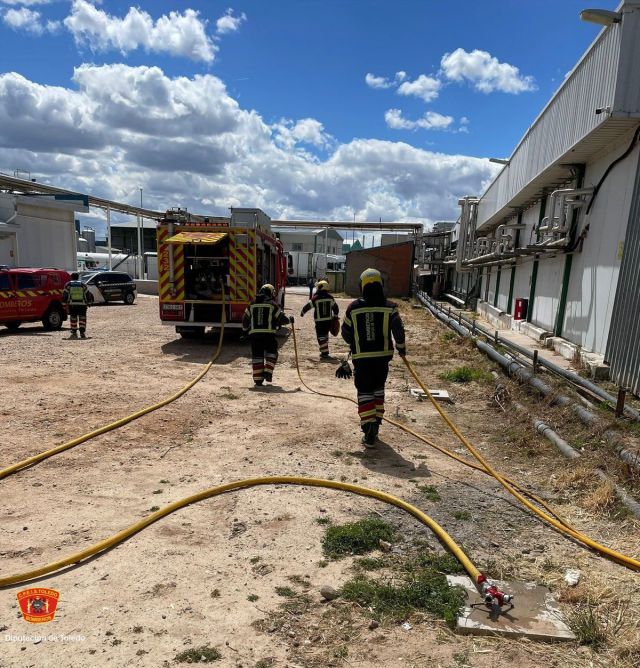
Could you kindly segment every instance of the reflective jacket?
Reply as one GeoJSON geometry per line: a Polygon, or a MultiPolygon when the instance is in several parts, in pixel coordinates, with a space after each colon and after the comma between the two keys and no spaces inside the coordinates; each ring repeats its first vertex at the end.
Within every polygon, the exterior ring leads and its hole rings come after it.
{"type": "Polygon", "coordinates": [[[259,334],[275,334],[279,326],[286,324],[290,321],[277,304],[273,301],[259,296],[256,300],[251,302],[245,311],[242,324],[244,332],[250,335],[259,334]]]}
{"type": "Polygon", "coordinates": [[[383,305],[370,305],[364,299],[360,298],[350,304],[346,311],[341,330],[342,337],[350,346],[353,359],[393,357],[393,341],[395,341],[396,349],[403,354],[406,350],[404,326],[395,303],[385,300],[383,305]]]}
{"type": "Polygon", "coordinates": [[[307,302],[302,309],[302,315],[313,308],[314,310],[314,322],[330,321],[335,316],[339,315],[339,308],[332,295],[327,291],[323,290],[313,296],[312,299],[307,302]]]}
{"type": "Polygon", "coordinates": [[[63,302],[70,305],[87,305],[87,294],[88,290],[85,284],[78,280],[72,280],[65,285],[63,292],[63,302]]]}

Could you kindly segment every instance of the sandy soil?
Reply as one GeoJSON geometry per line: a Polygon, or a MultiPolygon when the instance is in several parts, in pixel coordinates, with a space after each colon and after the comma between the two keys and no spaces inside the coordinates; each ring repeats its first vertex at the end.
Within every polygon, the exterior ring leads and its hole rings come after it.
{"type": "MultiPolygon", "coordinates": [[[[273,388],[253,390],[246,346],[230,337],[219,360],[202,382],[176,403],[1,481],[0,574],[4,576],[46,564],[101,540],[145,516],[151,509],[221,483],[254,476],[297,475],[345,480],[390,492],[422,507],[461,541],[474,561],[489,566],[492,575],[543,581],[568,601],[560,604],[568,615],[594,593],[603,619],[623,618],[619,630],[599,654],[586,647],[456,636],[437,620],[426,618],[409,632],[392,623],[369,631],[368,618],[344,602],[323,603],[318,590],[324,583],[338,587],[353,575],[351,559],[323,562],[321,516],[341,524],[376,512],[399,528],[398,554],[420,539],[439,549],[429,531],[395,509],[341,492],[297,487],[261,487],[218,497],[176,512],[100,557],[35,583],[61,592],[55,621],[38,626],[22,621],[15,598],[22,585],[0,590],[0,666],[174,666],[178,652],[208,644],[221,652],[220,666],[492,666],[505,659],[520,666],[633,666],[640,657],[637,629],[640,583],[638,576],[567,541],[513,505],[489,478],[461,466],[404,433],[385,425],[379,447],[368,453],[361,447],[355,405],[302,391],[295,370],[292,341],[284,335],[273,388]],[[284,603],[274,588],[286,585],[309,594],[310,603],[286,624],[271,625],[284,603]],[[569,566],[582,570],[581,597],[565,591],[561,577],[569,566]],[[441,502],[426,501],[417,487],[426,483],[437,486],[441,502]],[[20,636],[59,636],[39,643],[20,636]]],[[[87,342],[68,340],[69,330],[51,333],[25,325],[17,335],[0,331],[0,468],[162,399],[192,378],[209,357],[217,338],[184,342],[157,318],[157,299],[141,296],[134,307],[115,305],[90,309],[87,342]]],[[[438,373],[464,363],[492,369],[476,351],[443,336],[445,329],[422,311],[402,302],[411,359],[431,387],[448,389],[457,400],[449,413],[498,468],[538,490],[582,530],[615,547],[638,555],[638,525],[627,518],[617,519],[582,500],[598,492],[587,479],[577,490],[575,468],[528,428],[528,420],[503,411],[492,401],[493,383],[456,385],[437,379],[438,373]]],[[[388,383],[388,413],[457,452],[463,452],[429,405],[409,398],[407,372],[395,358],[388,383]]],[[[319,363],[311,316],[296,320],[304,379],[318,389],[355,396],[352,383],[334,379],[335,363],[319,363]]],[[[575,424],[537,404],[507,382],[513,395],[580,435],[587,447],[593,442],[575,424]]],[[[289,295],[286,311],[298,315],[304,296],[289,295]]],[[[347,352],[344,344],[332,338],[332,351],[339,356],[347,352]]]]}

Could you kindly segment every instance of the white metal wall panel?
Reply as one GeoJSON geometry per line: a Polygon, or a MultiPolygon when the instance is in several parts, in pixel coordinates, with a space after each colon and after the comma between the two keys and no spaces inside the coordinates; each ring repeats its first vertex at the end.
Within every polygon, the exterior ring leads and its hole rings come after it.
{"type": "MultiPolygon", "coordinates": [[[[603,184],[588,218],[589,232],[584,244],[582,253],[575,253],[569,286],[564,326],[562,333],[564,337],[590,351],[604,354],[608,335],[621,261],[621,245],[624,241],[633,191],[640,149],[636,147],[632,154],[614,168],[603,184]]],[[[585,185],[595,184],[609,164],[623,151],[622,147],[617,147],[586,168],[585,185]]]]}
{"type": "Polygon", "coordinates": [[[621,28],[620,24],[614,24],[599,36],[527,132],[515,150],[508,165],[499,174],[481,198],[478,207],[478,226],[482,224],[503,207],[535,177],[557,160],[607,118],[606,114],[595,114],[595,109],[609,106],[613,108],[619,55],[621,28]]]}
{"type": "Polygon", "coordinates": [[[536,284],[536,290],[531,323],[547,330],[553,331],[558,307],[565,259],[565,255],[540,260],[536,284]]]}
{"type": "Polygon", "coordinates": [[[511,274],[511,269],[507,266],[503,266],[501,270],[500,287],[496,306],[502,311],[507,311],[508,301],[508,297],[511,274]]]}
{"type": "Polygon", "coordinates": [[[519,298],[529,299],[530,291],[531,274],[533,265],[531,261],[518,263],[516,270],[516,274],[514,283],[513,300],[512,311],[515,307],[515,301],[519,298]]]}
{"type": "Polygon", "coordinates": [[[67,270],[75,270],[77,267],[76,238],[74,222],[74,215],[72,211],[57,210],[45,207],[19,205],[17,222],[21,225],[17,235],[18,245],[18,262],[20,266],[29,267],[54,267],[67,270]]]}

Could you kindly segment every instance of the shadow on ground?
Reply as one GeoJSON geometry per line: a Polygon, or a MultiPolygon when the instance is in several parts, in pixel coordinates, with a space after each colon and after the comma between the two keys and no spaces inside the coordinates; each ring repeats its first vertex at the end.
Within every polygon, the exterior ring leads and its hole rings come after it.
{"type": "Polygon", "coordinates": [[[354,457],[359,459],[362,465],[371,471],[404,479],[421,478],[431,477],[431,473],[422,461],[417,465],[403,457],[384,441],[378,440],[375,447],[351,452],[349,454],[354,457]]]}

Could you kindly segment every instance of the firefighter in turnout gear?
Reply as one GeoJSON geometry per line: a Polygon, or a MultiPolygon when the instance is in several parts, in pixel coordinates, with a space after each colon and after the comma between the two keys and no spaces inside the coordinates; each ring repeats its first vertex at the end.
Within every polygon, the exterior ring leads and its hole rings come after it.
{"type": "Polygon", "coordinates": [[[275,290],[271,284],[265,284],[259,291],[255,300],[251,302],[244,313],[242,325],[244,336],[248,335],[251,346],[253,377],[255,385],[261,386],[264,381],[272,382],[273,373],[278,357],[278,349],[276,337],[276,332],[279,327],[290,322],[293,323],[293,318],[289,319],[283,312],[274,300],[275,290]]]}
{"type": "Polygon", "coordinates": [[[314,317],[316,334],[320,351],[320,358],[329,358],[329,334],[333,318],[338,316],[339,312],[339,308],[333,297],[329,292],[329,284],[324,280],[320,280],[317,284],[316,289],[316,293],[302,308],[300,316],[303,317],[308,310],[314,309],[314,317]]]}
{"type": "Polygon", "coordinates": [[[71,338],[77,338],[78,324],[81,338],[86,338],[87,307],[88,301],[88,290],[85,284],[80,281],[78,272],[71,273],[71,281],[66,284],[63,291],[63,302],[67,305],[70,318],[71,338]]]}
{"type": "Polygon", "coordinates": [[[362,440],[366,447],[374,447],[384,412],[385,385],[388,373],[389,362],[393,356],[393,340],[400,356],[406,356],[405,335],[404,327],[396,303],[386,300],[383,289],[382,277],[376,269],[367,269],[360,276],[361,297],[350,304],[346,311],[341,330],[342,337],[350,346],[354,368],[354,381],[357,391],[358,411],[364,436],[362,440]]]}

